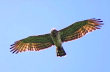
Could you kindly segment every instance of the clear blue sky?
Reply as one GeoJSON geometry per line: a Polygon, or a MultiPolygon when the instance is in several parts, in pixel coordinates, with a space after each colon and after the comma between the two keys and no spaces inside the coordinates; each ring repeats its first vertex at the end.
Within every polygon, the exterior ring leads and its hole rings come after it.
{"type": "Polygon", "coordinates": [[[0,0],[0,72],[110,72],[110,0],[0,0]],[[89,33],[85,36],[77,40],[65,43],[63,43],[63,46],[68,56],[64,57],[56,57],[56,51],[55,46],[51,47],[48,49],[42,51],[36,52],[24,52],[16,54],[12,54],[9,49],[11,44],[12,44],[16,41],[27,37],[33,35],[43,34],[48,33],[50,32],[51,28],[55,28],[58,30],[62,29],[62,28],[66,27],[75,22],[83,20],[89,19],[92,18],[99,18],[103,20],[105,25],[99,30],[94,31],[91,33],[89,33]]]}

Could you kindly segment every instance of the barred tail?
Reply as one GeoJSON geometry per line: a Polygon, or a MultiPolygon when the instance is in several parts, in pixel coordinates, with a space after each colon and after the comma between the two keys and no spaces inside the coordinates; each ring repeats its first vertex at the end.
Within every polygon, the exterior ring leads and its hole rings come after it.
{"type": "Polygon", "coordinates": [[[67,55],[66,54],[63,48],[64,47],[57,47],[57,51],[56,49],[57,53],[57,56],[60,57],[67,55]]]}

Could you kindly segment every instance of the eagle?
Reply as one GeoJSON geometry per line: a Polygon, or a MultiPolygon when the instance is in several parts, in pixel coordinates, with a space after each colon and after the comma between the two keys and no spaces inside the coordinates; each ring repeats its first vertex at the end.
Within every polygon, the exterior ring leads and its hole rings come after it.
{"type": "Polygon", "coordinates": [[[31,51],[39,51],[45,49],[46,49],[52,46],[56,46],[56,55],[59,57],[65,56],[66,54],[66,53],[62,45],[62,43],[78,39],[85,35],[86,34],[93,31],[97,29],[100,29],[101,25],[103,25],[101,19],[97,19],[94,18],[90,19],[89,19],[81,21],[76,22],[67,27],[60,30],[56,30],[55,28],[52,29],[50,33],[39,35],[34,36],[30,36],[26,38],[19,40],[15,42],[13,43],[15,44],[12,44],[10,49],[11,49],[10,53],[11,52],[16,54],[20,52],[31,51]]]}

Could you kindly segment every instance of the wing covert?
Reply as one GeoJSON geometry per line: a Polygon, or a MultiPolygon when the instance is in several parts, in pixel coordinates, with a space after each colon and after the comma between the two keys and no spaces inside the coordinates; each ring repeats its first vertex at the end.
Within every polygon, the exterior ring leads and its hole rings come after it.
{"type": "Polygon", "coordinates": [[[81,21],[74,23],[71,25],[61,30],[59,30],[61,37],[62,42],[65,42],[77,39],[85,35],[86,33],[91,32],[94,30],[99,29],[100,29],[101,25],[104,25],[100,22],[104,22],[99,20],[101,19],[89,19],[87,20],[81,21]]]}
{"type": "Polygon", "coordinates": [[[50,34],[44,34],[44,35],[30,36],[24,39],[17,41],[13,44],[12,44],[10,49],[13,49],[9,52],[17,53],[16,54],[20,52],[31,51],[37,51],[45,49],[52,46],[53,44],[54,46],[54,44],[50,36],[50,34]]]}

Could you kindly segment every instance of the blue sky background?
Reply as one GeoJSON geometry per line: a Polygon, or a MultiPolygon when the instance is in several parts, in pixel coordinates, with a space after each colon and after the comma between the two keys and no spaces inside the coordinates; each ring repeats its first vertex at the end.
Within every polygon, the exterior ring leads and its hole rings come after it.
{"type": "Polygon", "coordinates": [[[110,72],[110,0],[0,0],[0,72],[110,72]],[[9,49],[11,44],[12,44],[16,41],[27,37],[33,35],[35,35],[49,33],[52,28],[57,28],[55,29],[59,30],[65,27],[66,27],[75,22],[83,20],[90,19],[91,18],[99,18],[103,20],[105,25],[99,30],[94,31],[81,38],[77,40],[65,43],[63,43],[63,46],[67,54],[66,57],[56,57],[56,51],[55,46],[45,50],[37,52],[25,52],[17,54],[12,54],[9,49]]]}

